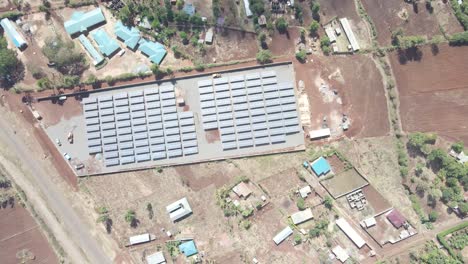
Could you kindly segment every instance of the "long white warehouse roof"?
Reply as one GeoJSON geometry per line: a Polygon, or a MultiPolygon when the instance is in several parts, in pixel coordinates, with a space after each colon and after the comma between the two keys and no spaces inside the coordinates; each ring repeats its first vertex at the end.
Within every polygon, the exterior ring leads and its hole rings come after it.
{"type": "Polygon", "coordinates": [[[278,245],[283,242],[286,238],[293,234],[293,230],[288,226],[285,228],[276,235],[273,239],[274,243],[275,241],[276,245],[278,245]]]}
{"type": "Polygon", "coordinates": [[[309,135],[310,139],[315,139],[325,137],[329,137],[331,134],[331,132],[330,128],[323,128],[325,129],[321,129],[309,131],[309,135]]]}
{"type": "Polygon", "coordinates": [[[349,22],[347,18],[341,18],[340,21],[347,37],[353,49],[353,51],[357,51],[360,49],[359,45],[351,28],[349,22]]]}
{"type": "Polygon", "coordinates": [[[145,234],[144,234],[133,236],[129,238],[130,245],[135,245],[137,244],[149,242],[151,240],[150,235],[151,234],[147,233],[145,234]]]}
{"type": "Polygon", "coordinates": [[[301,211],[295,213],[291,215],[292,222],[296,225],[300,224],[309,220],[313,218],[312,210],[309,207],[308,209],[301,211]]]}
{"type": "Polygon", "coordinates": [[[336,223],[341,230],[355,243],[358,248],[360,248],[366,244],[366,243],[364,240],[351,226],[344,218],[339,218],[341,219],[336,220],[336,223]]]}

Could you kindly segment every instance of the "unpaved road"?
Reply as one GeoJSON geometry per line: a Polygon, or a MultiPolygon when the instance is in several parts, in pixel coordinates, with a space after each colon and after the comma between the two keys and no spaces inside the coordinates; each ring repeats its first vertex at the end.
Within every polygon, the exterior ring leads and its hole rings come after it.
{"type": "Polygon", "coordinates": [[[45,223],[50,229],[66,253],[67,257],[66,262],[79,263],[101,263],[99,264],[111,263],[110,258],[104,252],[101,246],[91,234],[90,229],[72,207],[68,200],[52,180],[50,174],[42,163],[42,157],[35,156],[34,152],[30,151],[22,139],[27,136],[24,131],[14,130],[7,108],[1,107],[0,124],[0,162],[18,185],[22,188],[31,203],[45,223]]]}

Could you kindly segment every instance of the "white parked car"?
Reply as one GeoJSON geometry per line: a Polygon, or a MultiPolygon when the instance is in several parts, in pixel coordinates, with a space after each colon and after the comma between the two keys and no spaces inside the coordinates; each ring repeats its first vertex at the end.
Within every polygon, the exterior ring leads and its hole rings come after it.
{"type": "Polygon", "coordinates": [[[56,138],[56,140],[55,140],[57,145],[60,146],[61,146],[61,142],[60,139],[56,138]]]}
{"type": "Polygon", "coordinates": [[[71,160],[71,156],[67,153],[65,153],[67,152],[63,153],[63,157],[64,156],[66,160],[71,160]]]}

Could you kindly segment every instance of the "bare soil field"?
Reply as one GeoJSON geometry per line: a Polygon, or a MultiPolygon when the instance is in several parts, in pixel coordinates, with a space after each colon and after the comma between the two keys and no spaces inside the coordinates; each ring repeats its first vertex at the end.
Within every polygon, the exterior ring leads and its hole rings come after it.
{"type": "Polygon", "coordinates": [[[59,263],[57,258],[46,238],[42,233],[39,227],[27,210],[19,205],[12,208],[8,207],[0,210],[0,226],[3,226],[0,230],[0,258],[2,263],[24,263],[46,263],[50,264],[59,263]],[[21,257],[23,251],[24,258],[21,257]]]}
{"type": "Polygon", "coordinates": [[[409,132],[419,131],[426,132],[434,132],[451,140],[462,140],[468,145],[468,129],[465,125],[468,121],[468,77],[467,73],[468,47],[449,47],[441,44],[435,53],[428,47],[420,48],[421,58],[417,61],[407,61],[402,64],[397,53],[392,54],[391,59],[392,66],[398,85],[401,106],[400,113],[404,131],[409,132]]]}
{"type": "Polygon", "coordinates": [[[433,2],[434,11],[431,13],[425,6],[424,2],[419,3],[417,10],[413,8],[413,5],[403,1],[371,0],[363,0],[364,7],[376,25],[378,34],[378,41],[380,45],[387,46],[391,44],[391,32],[400,27],[402,28],[406,35],[423,35],[429,38],[436,35],[443,35],[438,26],[440,25],[449,35],[463,30],[451,11],[450,1],[437,0],[433,2]]]}
{"type": "Polygon", "coordinates": [[[309,97],[311,117],[311,129],[317,129],[322,128],[323,118],[327,117],[327,123],[331,130],[333,135],[339,135],[343,133],[341,127],[343,114],[347,115],[351,122],[349,130],[344,133],[347,137],[356,138],[383,136],[389,132],[389,126],[385,93],[381,76],[373,61],[367,55],[354,55],[352,56],[322,56],[318,57],[312,56],[312,61],[304,64],[295,61],[296,81],[304,80],[305,90],[309,97]],[[319,89],[324,84],[330,88],[325,93],[319,89]]]}
{"type": "Polygon", "coordinates": [[[367,24],[361,18],[357,12],[356,8],[355,1],[343,0],[319,0],[321,12],[320,10],[321,17],[320,22],[323,24],[330,22],[334,18],[347,18],[354,33],[362,49],[370,47],[370,33],[367,24]]]}
{"type": "Polygon", "coordinates": [[[368,184],[366,180],[354,169],[350,169],[339,174],[335,175],[331,178],[321,181],[322,185],[326,188],[331,195],[335,198],[345,194],[362,187],[367,184],[368,184]]]}

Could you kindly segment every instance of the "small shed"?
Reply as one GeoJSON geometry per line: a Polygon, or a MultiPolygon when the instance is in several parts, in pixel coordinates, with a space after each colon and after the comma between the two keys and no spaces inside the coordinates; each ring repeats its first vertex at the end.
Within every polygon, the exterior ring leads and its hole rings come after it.
{"type": "Polygon", "coordinates": [[[277,246],[278,245],[284,241],[286,239],[293,234],[293,230],[288,226],[285,228],[276,235],[273,239],[273,240],[277,246]]]}
{"type": "Polygon", "coordinates": [[[303,223],[312,219],[313,219],[313,216],[311,208],[308,208],[308,209],[301,211],[295,213],[291,215],[292,222],[296,225],[303,223]]]}
{"type": "Polygon", "coordinates": [[[147,234],[144,234],[133,236],[129,238],[129,244],[131,245],[135,245],[148,242],[151,241],[151,237],[149,233],[145,233],[147,234]]]}
{"type": "Polygon", "coordinates": [[[246,183],[242,182],[238,184],[232,189],[234,193],[235,193],[240,197],[246,199],[252,192],[246,183]]]}
{"type": "Polygon", "coordinates": [[[261,15],[258,19],[258,24],[261,26],[265,26],[267,24],[267,20],[265,16],[266,15],[261,15]]]}
{"type": "Polygon", "coordinates": [[[195,244],[193,240],[192,240],[185,242],[179,245],[179,250],[187,257],[189,257],[198,253],[198,251],[195,244]]]}
{"type": "Polygon", "coordinates": [[[166,260],[164,256],[163,252],[159,251],[159,252],[154,253],[150,255],[146,256],[146,260],[147,264],[162,264],[166,263],[166,260]]]}
{"type": "Polygon", "coordinates": [[[323,129],[313,130],[309,132],[309,135],[310,139],[318,139],[328,137],[331,135],[331,131],[330,128],[325,128],[323,129]]]}
{"type": "Polygon", "coordinates": [[[192,213],[192,210],[188,202],[188,201],[185,197],[171,204],[166,207],[166,210],[170,217],[170,219],[174,222],[181,220],[192,213]]]}
{"type": "Polygon", "coordinates": [[[339,245],[335,247],[332,250],[333,253],[340,262],[344,263],[349,257],[349,256],[345,250],[340,246],[339,245]]]}
{"type": "Polygon", "coordinates": [[[300,196],[305,199],[306,197],[307,199],[308,193],[309,195],[312,191],[310,186],[308,185],[304,187],[299,190],[300,196]]]}
{"type": "Polygon", "coordinates": [[[406,222],[406,219],[398,210],[394,209],[388,213],[386,217],[394,227],[398,229],[399,228],[406,222]]]}
{"type": "Polygon", "coordinates": [[[330,43],[332,43],[336,42],[336,38],[337,40],[334,29],[331,27],[326,27],[325,30],[326,34],[330,41],[330,43]]]}
{"type": "Polygon", "coordinates": [[[192,16],[194,15],[196,11],[195,6],[191,3],[186,3],[183,8],[183,10],[187,15],[192,16]]]}
{"type": "Polygon", "coordinates": [[[0,23],[4,30],[6,34],[10,39],[15,46],[19,49],[23,49],[26,48],[27,44],[25,40],[19,33],[13,22],[8,19],[9,18],[5,18],[0,21],[0,23]]]}
{"type": "Polygon", "coordinates": [[[208,29],[205,35],[204,42],[208,44],[212,44],[213,40],[214,33],[213,28],[209,28],[211,29],[208,29]]]}
{"type": "Polygon", "coordinates": [[[371,218],[368,218],[364,220],[364,225],[365,223],[366,228],[369,228],[376,225],[376,219],[373,217],[369,217],[371,218]]]}
{"type": "Polygon", "coordinates": [[[321,157],[320,157],[311,163],[311,167],[315,174],[319,177],[325,175],[330,172],[331,168],[328,162],[325,158],[321,157]]]}

